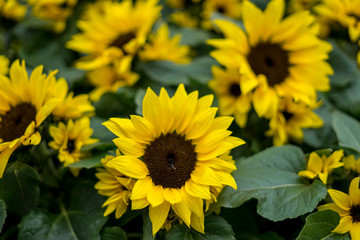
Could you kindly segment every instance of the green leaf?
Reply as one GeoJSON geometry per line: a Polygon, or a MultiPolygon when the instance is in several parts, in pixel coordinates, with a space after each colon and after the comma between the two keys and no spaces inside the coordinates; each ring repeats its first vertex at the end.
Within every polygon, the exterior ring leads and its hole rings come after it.
{"type": "Polygon", "coordinates": [[[223,218],[220,216],[210,215],[205,218],[205,235],[206,239],[212,240],[221,239],[235,240],[235,235],[230,224],[223,218]]]}
{"type": "Polygon", "coordinates": [[[98,139],[103,142],[110,142],[117,136],[114,134],[103,125],[102,124],[108,120],[107,118],[93,117],[92,117],[90,121],[90,126],[94,131],[92,137],[98,139]]]}
{"type": "Polygon", "coordinates": [[[152,234],[152,224],[150,219],[149,216],[148,210],[146,209],[143,214],[143,239],[146,240],[153,240],[154,238],[152,234]]]}
{"type": "Polygon", "coordinates": [[[355,119],[339,111],[334,111],[333,114],[333,127],[336,133],[339,142],[339,146],[349,148],[354,150],[358,152],[360,152],[360,123],[355,119]]]}
{"type": "Polygon", "coordinates": [[[172,226],[166,236],[166,240],[203,240],[207,239],[203,235],[199,233],[194,230],[190,229],[184,225],[178,224],[179,225],[172,226]]]}
{"type": "Polygon", "coordinates": [[[0,200],[0,233],[1,233],[3,225],[4,225],[7,214],[6,210],[6,206],[4,202],[5,201],[0,200]]]}
{"type": "Polygon", "coordinates": [[[104,152],[97,154],[87,158],[79,160],[78,162],[75,162],[67,166],[69,167],[80,168],[84,168],[89,169],[94,167],[98,167],[102,166],[101,161],[101,159],[105,157],[106,153],[107,152],[104,152]]]}
{"type": "Polygon", "coordinates": [[[107,227],[105,228],[104,228],[101,235],[101,239],[104,240],[126,240],[128,239],[125,231],[119,227],[107,227]]]}
{"type": "Polygon", "coordinates": [[[330,232],[338,225],[340,219],[339,214],[333,211],[329,210],[322,211],[316,212],[307,217],[305,225],[296,240],[319,240],[317,239],[335,240],[346,239],[350,240],[347,234],[338,234],[330,232]]]}
{"type": "Polygon", "coordinates": [[[306,180],[298,176],[298,172],[305,169],[305,160],[303,152],[297,147],[293,146],[283,146],[279,147],[273,147],[259,153],[245,160],[239,160],[237,164],[237,170],[233,173],[237,186],[237,190],[227,187],[223,190],[218,199],[218,205],[231,208],[237,207],[246,201],[255,197],[258,201],[257,211],[260,215],[273,221],[280,221],[289,218],[294,218],[312,211],[322,199],[324,199],[327,193],[326,187],[320,181],[316,180],[311,184],[306,180]]]}
{"type": "Polygon", "coordinates": [[[32,209],[37,206],[39,199],[40,191],[39,187],[40,181],[38,173],[35,169],[23,163],[17,161],[9,166],[8,166],[2,179],[0,179],[0,197],[4,200],[6,204],[8,209],[13,211],[22,216],[28,213],[32,209]]]}
{"type": "Polygon", "coordinates": [[[175,30],[174,28],[175,34],[180,33],[182,37],[180,43],[182,45],[195,46],[200,44],[204,44],[206,40],[210,38],[211,36],[209,33],[209,32],[199,29],[190,28],[182,27],[183,28],[178,28],[175,30]]]}

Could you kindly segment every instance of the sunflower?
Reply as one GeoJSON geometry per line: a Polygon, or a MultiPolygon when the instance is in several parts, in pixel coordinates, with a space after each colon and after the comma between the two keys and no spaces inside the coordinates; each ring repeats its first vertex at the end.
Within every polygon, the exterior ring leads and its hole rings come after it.
{"type": "Polygon", "coordinates": [[[191,16],[189,12],[182,11],[178,11],[173,13],[169,16],[169,20],[170,22],[182,27],[195,28],[198,26],[198,19],[192,16],[191,16]]]}
{"type": "Polygon", "coordinates": [[[230,173],[236,168],[233,162],[219,158],[219,156],[244,143],[241,139],[230,136],[231,132],[226,130],[234,119],[230,117],[214,117],[218,108],[210,107],[214,96],[208,95],[198,99],[198,91],[187,94],[182,83],[171,99],[163,87],[158,97],[149,87],[143,101],[143,117],[132,115],[130,119],[112,118],[103,124],[118,137],[113,141],[124,155],[116,157],[107,163],[107,167],[115,169],[121,173],[136,180],[131,196],[132,204],[132,209],[142,209],[149,205],[149,213],[154,236],[164,224],[171,208],[178,217],[189,227],[191,226],[199,232],[204,232],[204,223],[203,200],[210,200],[212,196],[211,187],[221,187],[228,185],[236,189],[236,184],[230,173]]]}
{"type": "Polygon", "coordinates": [[[115,60],[120,59],[126,55],[134,55],[138,52],[139,48],[145,44],[149,32],[160,14],[161,7],[157,6],[158,0],[136,1],[134,6],[130,0],[126,0],[121,2],[109,1],[100,1],[89,6],[82,20],[78,21],[77,27],[83,32],[74,35],[66,44],[67,48],[83,53],[87,55],[76,62],[75,66],[81,69],[88,70],[93,70],[99,67],[107,65],[115,60]]]}
{"type": "MultiPolygon", "coordinates": [[[[58,157],[60,162],[63,162],[65,167],[75,162],[77,162],[83,157],[83,153],[81,152],[81,148],[87,145],[89,145],[97,142],[99,140],[90,138],[94,130],[90,128],[90,122],[89,118],[83,118],[76,121],[69,120],[66,126],[63,122],[60,122],[57,127],[51,125],[49,130],[50,134],[53,139],[49,144],[50,147],[59,151],[58,157]]],[[[80,168],[70,168],[70,169],[74,176],[78,176],[80,168]]]]}
{"type": "Polygon", "coordinates": [[[284,0],[271,0],[263,12],[249,1],[244,1],[242,5],[242,15],[246,32],[238,26],[226,20],[216,20],[215,25],[225,34],[225,39],[214,39],[208,40],[209,45],[219,48],[210,54],[221,63],[228,62],[237,57],[240,62],[240,70],[247,71],[249,80],[258,81],[258,86],[254,91],[253,101],[254,107],[259,116],[271,117],[276,111],[279,97],[288,96],[292,97],[297,101],[301,100],[307,104],[311,104],[316,101],[316,91],[328,91],[330,88],[328,75],[333,73],[331,66],[325,61],[328,57],[328,53],[331,49],[331,45],[325,41],[320,40],[316,35],[318,29],[314,23],[315,18],[305,11],[294,14],[283,19],[284,11],[284,0]]]}
{"type": "Polygon", "coordinates": [[[328,209],[332,210],[336,212],[340,215],[340,222],[332,232],[342,234],[349,232],[352,240],[360,240],[360,200],[359,177],[356,177],[351,181],[349,189],[349,195],[337,190],[329,189],[328,192],[334,203],[329,203],[318,207],[319,211],[328,209]]]}
{"type": "Polygon", "coordinates": [[[298,173],[299,176],[308,178],[313,179],[317,177],[319,177],[321,181],[325,184],[327,184],[328,175],[330,174],[333,169],[338,168],[344,165],[344,163],[340,162],[340,161],[343,156],[343,150],[337,150],[339,151],[335,151],[329,156],[323,155],[319,156],[316,152],[312,152],[309,156],[309,158],[307,164],[307,169],[303,170],[298,173]]]}
{"type": "Polygon", "coordinates": [[[68,83],[64,78],[56,79],[55,76],[52,76],[49,81],[48,86],[49,91],[47,96],[51,98],[55,97],[60,100],[54,109],[52,113],[53,116],[64,119],[76,119],[93,114],[95,110],[94,106],[90,103],[88,94],[82,94],[74,96],[73,92],[68,93],[68,83]]]}
{"type": "Polygon", "coordinates": [[[344,168],[348,170],[352,171],[358,174],[360,174],[360,159],[358,158],[356,159],[354,155],[351,155],[344,157],[342,160],[344,164],[344,168]]]}
{"type": "Polygon", "coordinates": [[[91,85],[92,85],[96,88],[90,93],[90,98],[92,101],[96,101],[100,99],[103,94],[107,92],[115,92],[121,87],[127,86],[131,86],[137,82],[139,78],[138,74],[131,71],[132,56],[126,56],[119,60],[115,60],[111,65],[100,67],[95,70],[88,73],[87,76],[91,85]]]}
{"type": "Polygon", "coordinates": [[[8,58],[6,56],[2,55],[0,55],[0,74],[6,75],[7,73],[8,75],[9,70],[9,66],[10,62],[8,58]]]}
{"type": "Polygon", "coordinates": [[[0,74],[0,162],[0,179],[2,176],[10,156],[20,145],[38,145],[41,140],[41,135],[37,130],[40,125],[52,111],[59,101],[53,98],[45,99],[47,92],[46,82],[52,77],[55,72],[50,73],[47,77],[42,73],[43,67],[38,65],[32,72],[29,79],[25,65],[25,60],[20,63],[18,59],[10,66],[10,78],[0,74]]]}
{"type": "Polygon", "coordinates": [[[320,16],[337,23],[348,29],[348,31],[351,41],[356,42],[360,37],[360,0],[346,0],[348,1],[340,0],[323,0],[322,3],[316,6],[315,10],[320,16]]]}
{"type": "Polygon", "coordinates": [[[270,123],[269,125],[270,129],[264,134],[267,136],[273,137],[273,141],[274,145],[282,145],[286,144],[291,140],[298,143],[301,143],[303,138],[303,128],[319,128],[323,126],[323,122],[321,118],[312,111],[318,104],[312,107],[310,107],[301,102],[294,102],[291,98],[287,97],[288,98],[281,99],[279,104],[279,108],[274,116],[270,119],[270,123]]]}
{"type": "Polygon", "coordinates": [[[73,14],[73,10],[77,3],[77,0],[27,0],[29,4],[32,8],[32,14],[36,17],[40,19],[46,20],[51,22],[51,26],[55,32],[63,32],[66,26],[66,20],[73,14]]]}
{"type": "Polygon", "coordinates": [[[241,87],[244,80],[240,73],[239,68],[230,68],[223,69],[217,66],[212,66],[212,73],[215,78],[208,83],[210,88],[214,91],[218,99],[219,103],[219,111],[221,115],[233,115],[237,124],[241,127],[245,127],[247,120],[247,115],[251,108],[251,94],[250,89],[242,89],[241,87]]]}
{"type": "MultiPolygon", "coordinates": [[[[120,218],[126,211],[130,201],[131,192],[135,184],[135,180],[127,177],[122,174],[114,169],[107,167],[107,162],[111,161],[115,157],[108,155],[103,159],[101,161],[105,169],[97,169],[98,173],[95,174],[99,181],[95,185],[95,189],[97,189],[99,194],[108,197],[108,198],[102,206],[103,207],[108,206],[103,216],[106,216],[115,211],[115,217],[120,218]]],[[[117,150],[117,156],[120,156],[120,154],[117,150]]]]}
{"type": "Polygon", "coordinates": [[[184,45],[180,45],[181,35],[177,34],[170,38],[169,29],[167,24],[162,24],[156,33],[149,36],[149,43],[144,45],[144,49],[139,52],[139,56],[140,60],[145,61],[158,60],[167,61],[171,61],[178,64],[183,64],[191,62],[189,56],[190,51],[189,47],[184,45]]]}
{"type": "Polygon", "coordinates": [[[212,28],[212,24],[210,20],[212,14],[216,12],[223,14],[225,16],[235,19],[240,19],[241,17],[241,4],[240,0],[205,0],[203,3],[203,9],[202,16],[204,20],[202,24],[203,28],[207,29],[211,29],[212,28]]]}
{"type": "Polygon", "coordinates": [[[27,10],[27,6],[23,4],[22,4],[17,0],[0,0],[0,16],[4,17],[5,18],[14,20],[19,21],[23,19],[25,15],[27,10]]]}

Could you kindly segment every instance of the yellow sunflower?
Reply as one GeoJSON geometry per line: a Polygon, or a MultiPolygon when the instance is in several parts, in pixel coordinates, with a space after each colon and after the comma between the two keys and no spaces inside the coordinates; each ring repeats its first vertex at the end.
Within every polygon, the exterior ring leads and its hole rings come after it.
{"type": "Polygon", "coordinates": [[[7,73],[8,75],[9,70],[9,66],[10,62],[8,58],[6,56],[2,55],[0,55],[0,74],[6,75],[7,73]]]}
{"type": "Polygon", "coordinates": [[[87,76],[91,85],[92,85],[96,88],[90,93],[90,98],[92,101],[96,101],[100,99],[103,94],[107,92],[115,92],[121,87],[127,86],[131,86],[137,82],[139,78],[138,74],[131,71],[132,56],[126,56],[121,59],[115,61],[110,65],[101,67],[95,70],[88,73],[87,76]]]}
{"type": "Polygon", "coordinates": [[[23,19],[25,15],[27,10],[27,6],[23,4],[22,4],[17,0],[0,0],[0,15],[5,18],[14,20],[19,21],[23,19]]]}
{"type": "Polygon", "coordinates": [[[342,160],[344,164],[344,168],[348,170],[350,170],[358,174],[360,174],[360,158],[356,159],[354,155],[351,155],[344,157],[342,160]]]}
{"type": "Polygon", "coordinates": [[[66,20],[72,15],[74,7],[77,3],[77,0],[27,0],[29,4],[32,8],[32,14],[38,18],[45,20],[50,21],[55,32],[61,32],[65,30],[66,24],[66,20]]]}
{"type": "Polygon", "coordinates": [[[167,24],[162,24],[157,32],[149,36],[149,43],[144,45],[144,49],[139,52],[139,56],[140,60],[145,61],[158,60],[171,61],[178,64],[182,64],[190,62],[189,54],[191,49],[188,46],[180,45],[181,35],[177,34],[170,38],[169,30],[167,24]]]}
{"type": "Polygon", "coordinates": [[[236,168],[234,163],[218,157],[245,142],[241,139],[230,136],[231,132],[227,130],[233,119],[229,117],[214,117],[218,108],[210,107],[214,96],[208,95],[198,99],[198,91],[187,94],[183,85],[181,84],[171,99],[163,87],[158,97],[149,87],[143,101],[143,117],[132,115],[131,119],[113,118],[103,124],[120,138],[113,139],[116,145],[124,155],[116,157],[107,163],[108,167],[115,169],[121,173],[136,180],[131,196],[132,204],[132,209],[142,209],[149,205],[149,213],[154,236],[164,224],[171,208],[178,217],[189,227],[191,226],[199,232],[204,232],[204,205],[203,200],[212,200],[212,187],[221,187],[228,185],[236,189],[236,184],[230,173],[236,168]]]}
{"type": "Polygon", "coordinates": [[[328,75],[334,73],[331,67],[326,61],[331,45],[325,41],[320,40],[317,36],[318,29],[314,23],[315,18],[305,11],[293,14],[283,19],[284,11],[284,0],[271,0],[263,12],[249,1],[244,1],[242,5],[242,15],[246,32],[238,26],[226,20],[216,20],[215,24],[224,34],[226,38],[208,40],[209,45],[219,48],[210,54],[225,66],[238,56],[240,63],[240,69],[249,73],[249,80],[258,81],[258,86],[254,92],[253,101],[254,107],[259,116],[271,117],[276,112],[279,97],[288,96],[293,97],[296,101],[301,100],[307,104],[311,104],[316,101],[316,91],[328,91],[330,88],[328,75]]]}
{"type": "Polygon", "coordinates": [[[219,103],[219,111],[221,115],[233,115],[237,124],[241,127],[245,127],[247,120],[247,115],[251,108],[251,95],[250,89],[242,89],[241,86],[243,85],[244,79],[241,75],[238,68],[229,68],[223,69],[217,66],[212,66],[212,73],[215,78],[208,83],[210,88],[214,91],[218,99],[219,103]]]}
{"type": "Polygon", "coordinates": [[[282,145],[287,144],[291,140],[297,143],[301,143],[303,138],[303,128],[319,128],[323,126],[323,122],[321,118],[316,114],[313,111],[313,109],[318,106],[310,107],[301,102],[294,102],[291,98],[287,97],[288,98],[281,99],[279,104],[279,108],[276,114],[270,119],[269,130],[265,134],[266,136],[273,137],[273,145],[282,145]]]}
{"type": "Polygon", "coordinates": [[[58,102],[58,99],[44,99],[47,93],[46,82],[53,76],[54,72],[50,73],[47,77],[42,73],[43,67],[38,65],[32,72],[29,79],[24,60],[20,63],[18,59],[10,66],[10,77],[0,74],[0,162],[0,179],[2,176],[10,156],[20,145],[38,145],[41,140],[41,136],[37,129],[52,111],[58,102]]]}
{"type": "Polygon", "coordinates": [[[235,19],[240,19],[241,15],[241,4],[240,0],[205,0],[203,3],[203,9],[202,16],[204,20],[202,24],[203,28],[207,29],[211,29],[212,28],[212,24],[210,20],[212,14],[216,12],[223,14],[225,16],[235,19]]]}
{"type": "Polygon", "coordinates": [[[107,65],[115,60],[120,59],[126,55],[132,55],[136,54],[140,47],[145,44],[148,34],[160,14],[161,7],[157,5],[158,0],[137,1],[134,5],[131,0],[126,0],[121,2],[109,1],[99,1],[98,3],[90,5],[87,10],[83,19],[78,21],[77,25],[81,32],[73,36],[66,44],[67,48],[74,50],[87,55],[76,62],[75,66],[81,69],[88,70],[93,70],[99,67],[107,65]]]}
{"type": "MultiPolygon", "coordinates": [[[[60,162],[63,162],[65,167],[75,162],[77,162],[83,157],[83,153],[81,152],[81,148],[87,145],[89,145],[97,142],[99,140],[90,138],[94,130],[90,128],[90,122],[89,118],[83,118],[74,122],[70,119],[67,123],[67,125],[61,122],[57,126],[50,126],[49,130],[50,134],[53,139],[49,144],[50,147],[59,151],[58,157],[60,162]]],[[[70,169],[74,176],[78,176],[80,168],[70,168],[70,169]]]]}
{"type": "Polygon", "coordinates": [[[349,232],[352,240],[360,240],[360,200],[359,177],[356,177],[351,181],[349,189],[349,195],[337,190],[329,189],[328,192],[334,202],[335,203],[329,203],[318,207],[319,211],[328,209],[332,210],[336,212],[340,215],[340,221],[336,228],[332,230],[332,232],[342,234],[349,232]]]}
{"type": "Polygon", "coordinates": [[[360,37],[360,0],[323,0],[321,4],[320,4],[315,7],[315,11],[322,17],[340,24],[344,27],[348,29],[348,31],[351,41],[356,42],[360,37]]]}
{"type": "Polygon", "coordinates": [[[309,156],[309,157],[306,170],[303,170],[298,173],[299,176],[307,178],[314,179],[317,177],[319,177],[321,181],[325,184],[327,184],[328,175],[330,174],[333,169],[338,168],[344,165],[344,163],[340,162],[344,154],[342,149],[337,151],[335,151],[329,156],[323,155],[319,156],[316,152],[312,152],[309,156]]]}
{"type": "MultiPolygon", "coordinates": [[[[98,194],[109,197],[102,206],[103,207],[107,206],[104,216],[106,216],[115,211],[115,217],[120,218],[126,211],[129,204],[130,200],[131,193],[135,183],[135,180],[127,177],[122,174],[114,169],[107,167],[107,162],[111,161],[115,157],[107,155],[104,159],[100,160],[105,168],[106,169],[97,169],[98,173],[95,174],[99,180],[94,187],[98,190],[98,194]]],[[[117,156],[121,155],[117,150],[117,156]]]]}
{"type": "Polygon", "coordinates": [[[56,98],[61,100],[56,106],[53,111],[51,115],[64,119],[76,119],[93,114],[95,110],[94,106],[90,103],[88,94],[82,94],[74,96],[73,92],[68,93],[68,83],[64,78],[56,79],[55,76],[52,76],[49,81],[48,86],[49,91],[47,96],[51,98],[55,97],[56,98]]]}
{"type": "Polygon", "coordinates": [[[192,16],[187,12],[183,11],[179,11],[172,13],[169,17],[169,21],[176,24],[177,25],[182,27],[195,28],[198,26],[198,19],[192,16]]]}

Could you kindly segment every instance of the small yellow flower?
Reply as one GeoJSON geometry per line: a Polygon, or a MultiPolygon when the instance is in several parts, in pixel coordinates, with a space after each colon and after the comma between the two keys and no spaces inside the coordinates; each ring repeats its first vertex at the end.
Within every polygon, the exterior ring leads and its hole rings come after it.
{"type": "Polygon", "coordinates": [[[25,4],[21,4],[18,0],[0,0],[0,16],[1,16],[5,18],[14,20],[19,21],[23,19],[25,15],[27,10],[27,6],[25,4]]]}
{"type": "Polygon", "coordinates": [[[344,157],[343,160],[342,160],[344,164],[344,168],[350,170],[359,174],[360,174],[360,161],[359,159],[355,159],[355,157],[354,155],[351,155],[344,157]]]}
{"type": "MultiPolygon", "coordinates": [[[[50,134],[53,139],[53,141],[49,143],[49,146],[59,151],[58,157],[60,162],[64,162],[65,167],[71,164],[80,160],[84,156],[80,149],[84,146],[95,143],[99,140],[90,138],[94,130],[90,128],[90,122],[89,118],[83,118],[74,122],[71,120],[68,121],[67,125],[61,122],[58,125],[58,127],[50,126],[50,134]]],[[[70,169],[74,176],[78,176],[80,168],[70,168],[70,169]]]]}
{"type": "Polygon", "coordinates": [[[307,169],[299,172],[299,176],[308,178],[313,179],[317,177],[318,176],[323,183],[326,184],[327,182],[328,174],[334,169],[340,167],[344,165],[344,163],[340,162],[340,161],[343,156],[343,150],[337,150],[339,151],[335,151],[328,157],[324,155],[320,157],[316,152],[312,152],[309,157],[307,165],[307,169]]]}
{"type": "Polygon", "coordinates": [[[169,21],[178,25],[178,26],[191,28],[195,28],[198,26],[198,22],[197,18],[191,16],[188,12],[182,11],[172,13],[169,17],[169,21]]]}
{"type": "Polygon", "coordinates": [[[6,56],[2,55],[0,55],[0,74],[6,75],[9,71],[9,66],[10,62],[8,58],[6,56]]]}
{"type": "MultiPolygon", "coordinates": [[[[135,183],[135,180],[125,176],[116,170],[112,168],[107,167],[107,163],[112,160],[115,156],[107,156],[101,161],[105,169],[97,169],[98,173],[95,174],[99,181],[95,185],[95,189],[97,189],[99,194],[108,197],[108,198],[102,206],[103,207],[108,206],[103,216],[106,216],[115,211],[115,217],[120,218],[126,211],[129,204],[131,193],[135,183]]],[[[121,155],[117,150],[117,156],[121,155]]]]}
{"type": "Polygon", "coordinates": [[[340,215],[340,221],[336,228],[332,230],[332,232],[342,234],[349,232],[352,240],[360,240],[360,202],[359,177],[355,177],[351,182],[349,189],[349,195],[337,190],[329,189],[328,192],[334,202],[335,203],[329,203],[318,207],[319,211],[328,209],[332,210],[336,212],[340,215]]]}
{"type": "Polygon", "coordinates": [[[160,60],[164,60],[171,61],[175,63],[182,64],[190,62],[189,54],[191,49],[187,46],[180,45],[181,35],[179,34],[174,35],[171,39],[169,36],[169,30],[167,25],[163,24],[157,31],[156,33],[149,36],[149,43],[145,45],[143,50],[139,52],[139,56],[142,61],[160,60]]]}

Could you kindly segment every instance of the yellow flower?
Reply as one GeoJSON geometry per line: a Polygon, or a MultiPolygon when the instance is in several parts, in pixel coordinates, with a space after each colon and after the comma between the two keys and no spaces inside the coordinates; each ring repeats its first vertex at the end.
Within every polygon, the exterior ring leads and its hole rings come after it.
{"type": "Polygon", "coordinates": [[[212,14],[216,12],[223,14],[225,16],[235,19],[240,19],[241,15],[241,4],[240,0],[205,0],[203,3],[203,9],[202,16],[204,20],[202,24],[203,28],[207,29],[211,29],[212,28],[212,24],[210,20],[212,14]]]}
{"type": "Polygon", "coordinates": [[[120,59],[126,55],[135,55],[138,51],[146,42],[147,36],[156,20],[159,16],[161,7],[157,6],[158,0],[136,1],[134,7],[131,0],[126,0],[121,2],[109,1],[100,1],[95,4],[90,5],[86,11],[83,19],[78,21],[77,26],[82,32],[74,35],[66,44],[67,48],[83,53],[87,55],[76,62],[75,66],[81,69],[88,70],[93,70],[99,67],[107,65],[116,60],[120,59]]]}
{"type": "Polygon", "coordinates": [[[191,16],[188,12],[182,11],[178,11],[173,13],[169,16],[169,21],[178,25],[178,26],[191,28],[195,28],[198,26],[198,22],[197,18],[191,16]]]}
{"type": "Polygon", "coordinates": [[[305,10],[311,10],[314,6],[320,2],[320,0],[290,0],[289,3],[288,8],[288,12],[291,13],[297,12],[305,10]]]}
{"type": "Polygon", "coordinates": [[[336,228],[331,231],[339,234],[344,234],[350,231],[351,239],[354,240],[360,240],[360,202],[359,177],[356,177],[351,181],[349,189],[349,195],[337,190],[329,189],[328,192],[334,202],[335,203],[330,203],[317,207],[320,211],[328,209],[332,210],[336,212],[340,215],[340,221],[336,228]]]}
{"type": "Polygon", "coordinates": [[[301,143],[303,139],[303,128],[319,128],[323,126],[323,122],[321,118],[316,114],[313,111],[314,108],[318,107],[319,104],[315,104],[314,106],[308,106],[301,102],[294,102],[291,98],[287,97],[280,100],[279,108],[274,116],[270,120],[269,127],[271,128],[264,134],[267,136],[273,137],[273,142],[275,146],[287,144],[291,140],[297,143],[301,143]]]}
{"type": "MultiPolygon", "coordinates": [[[[83,118],[74,122],[71,120],[68,121],[67,125],[61,122],[57,126],[50,126],[49,130],[50,134],[53,139],[49,144],[50,147],[59,151],[58,157],[60,162],[63,162],[65,167],[75,162],[77,162],[83,157],[83,153],[81,152],[81,148],[87,145],[89,145],[97,142],[99,140],[90,138],[94,130],[90,128],[90,122],[89,118],[83,118]]],[[[78,176],[80,168],[70,168],[70,169],[74,176],[78,176]]]]}
{"type": "Polygon", "coordinates": [[[355,156],[353,155],[348,155],[350,156],[345,156],[342,161],[343,161],[344,165],[344,168],[350,170],[359,174],[360,174],[360,161],[359,159],[355,159],[355,156]]]}
{"type": "Polygon", "coordinates": [[[0,74],[6,75],[7,73],[8,75],[9,70],[9,66],[10,62],[8,58],[6,56],[2,55],[0,55],[0,74]]]}
{"type": "Polygon", "coordinates": [[[179,34],[174,35],[171,39],[169,36],[169,30],[167,24],[163,24],[157,31],[156,33],[149,36],[149,41],[139,53],[140,60],[144,61],[159,60],[164,60],[171,61],[175,63],[182,64],[190,62],[189,54],[191,49],[187,46],[180,46],[181,35],[179,34]]]}
{"type": "MultiPolygon", "coordinates": [[[[115,211],[115,217],[120,218],[126,211],[129,204],[131,193],[135,183],[135,180],[127,177],[122,174],[114,169],[110,168],[106,166],[108,162],[114,158],[114,156],[107,156],[101,160],[103,165],[106,169],[97,169],[98,173],[95,174],[99,181],[95,185],[95,189],[97,189],[99,194],[108,197],[108,198],[102,206],[103,207],[108,206],[103,216],[106,216],[115,211]]],[[[121,154],[117,153],[118,157],[121,154]]]]}
{"type": "Polygon", "coordinates": [[[245,127],[247,120],[247,115],[251,108],[251,94],[250,89],[240,89],[243,85],[244,79],[241,75],[238,68],[229,68],[223,69],[217,66],[213,66],[212,71],[214,78],[208,84],[210,88],[214,91],[218,99],[219,111],[221,115],[233,115],[237,124],[241,127],[245,127]]]}
{"type": "Polygon", "coordinates": [[[118,88],[126,86],[131,86],[137,82],[139,78],[138,74],[131,71],[132,56],[126,56],[119,60],[114,61],[112,65],[101,67],[93,71],[89,72],[87,76],[90,82],[95,88],[90,94],[90,98],[92,101],[96,101],[100,99],[103,94],[107,92],[116,92],[118,88]]]}
{"type": "Polygon", "coordinates": [[[237,58],[239,62],[241,71],[248,72],[248,79],[252,81],[256,80],[259,86],[254,90],[253,100],[254,108],[260,117],[271,117],[276,111],[279,97],[288,96],[310,105],[316,101],[316,91],[328,91],[330,88],[328,75],[333,73],[331,66],[325,61],[328,57],[328,53],[331,49],[331,45],[327,42],[319,39],[317,35],[318,28],[314,23],[315,18],[306,11],[296,13],[283,19],[285,5],[283,0],[271,0],[263,12],[252,3],[246,0],[242,5],[242,16],[246,32],[233,23],[225,20],[216,20],[215,25],[225,34],[225,39],[216,39],[208,40],[209,44],[219,49],[210,53],[220,63],[227,66],[237,58]]]}
{"type": "Polygon", "coordinates": [[[348,1],[340,0],[323,0],[321,4],[320,4],[315,7],[315,11],[322,17],[326,18],[330,21],[334,21],[340,24],[344,27],[348,29],[348,31],[351,41],[356,42],[360,37],[360,0],[346,0],[348,1]]]}
{"type": "Polygon", "coordinates": [[[52,111],[58,102],[55,98],[45,99],[47,92],[46,84],[55,72],[50,73],[48,77],[42,73],[43,67],[38,65],[32,72],[29,79],[25,65],[25,60],[20,64],[18,59],[10,66],[10,78],[0,74],[0,162],[0,179],[2,176],[10,156],[20,145],[38,145],[41,140],[41,135],[37,130],[40,125],[52,111]]]}
{"type": "Polygon", "coordinates": [[[343,150],[337,150],[339,151],[335,151],[328,157],[324,155],[320,157],[316,152],[312,152],[309,157],[307,165],[307,169],[299,172],[298,175],[302,177],[313,179],[317,177],[318,176],[323,183],[326,184],[329,173],[334,169],[343,166],[344,164],[340,161],[343,156],[343,150]]]}
{"type": "Polygon", "coordinates": [[[91,115],[95,110],[94,106],[90,103],[88,94],[82,94],[74,96],[73,92],[68,93],[68,83],[64,78],[56,79],[55,76],[51,76],[48,86],[48,97],[54,97],[61,100],[53,110],[52,115],[64,119],[77,119],[86,116],[91,115]]]}
{"type": "Polygon", "coordinates": [[[29,4],[32,8],[32,14],[38,18],[49,21],[51,22],[51,26],[55,32],[61,32],[65,30],[66,24],[66,20],[72,15],[74,7],[77,3],[77,0],[27,0],[29,4]]]}
{"type": "Polygon", "coordinates": [[[14,20],[19,21],[23,19],[25,15],[27,10],[27,6],[23,4],[22,4],[17,0],[0,0],[0,15],[5,18],[14,20]]]}
{"type": "Polygon", "coordinates": [[[116,157],[107,163],[108,167],[115,169],[127,176],[137,179],[131,195],[132,209],[142,209],[149,205],[149,213],[154,236],[164,224],[171,208],[178,217],[189,227],[191,226],[199,232],[204,232],[204,200],[212,200],[211,187],[221,187],[228,185],[236,189],[236,184],[230,173],[236,169],[234,163],[218,157],[245,142],[241,139],[230,136],[231,132],[227,130],[233,119],[229,117],[214,117],[218,108],[210,107],[214,96],[208,95],[198,99],[198,91],[187,94],[183,85],[181,84],[171,99],[163,87],[158,97],[149,87],[143,101],[143,117],[132,115],[131,119],[113,118],[103,124],[120,138],[113,139],[116,145],[124,155],[116,157]]]}

